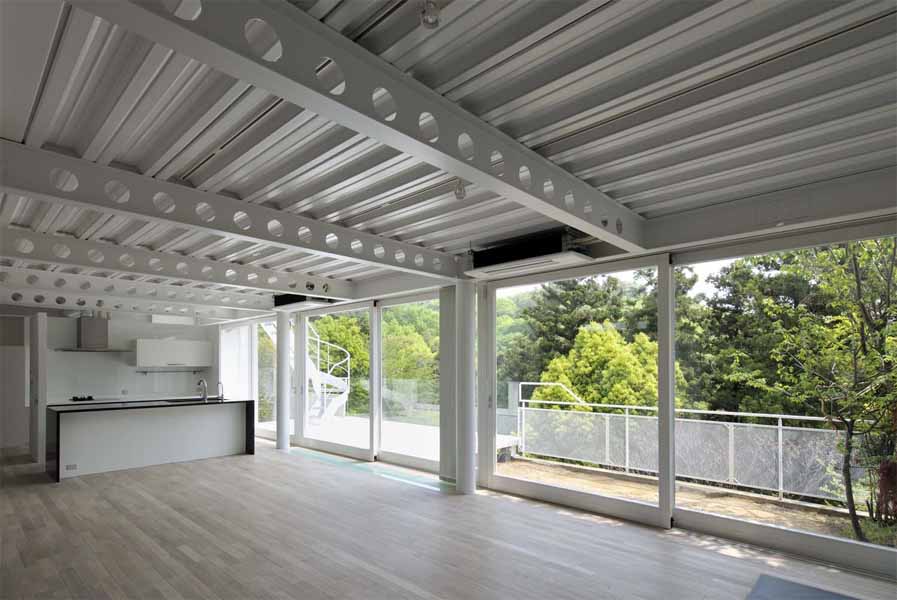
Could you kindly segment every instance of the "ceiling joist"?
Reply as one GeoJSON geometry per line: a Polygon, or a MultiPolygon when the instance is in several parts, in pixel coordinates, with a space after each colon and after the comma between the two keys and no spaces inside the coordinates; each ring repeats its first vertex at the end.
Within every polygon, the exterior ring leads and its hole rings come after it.
{"type": "Polygon", "coordinates": [[[600,191],[398,70],[304,12],[283,1],[190,3],[196,10],[188,11],[184,5],[153,0],[109,2],[105,0],[72,0],[73,5],[146,38],[310,110],[326,118],[501,195],[542,214],[630,252],[642,251],[643,218],[600,191]]]}
{"type": "Polygon", "coordinates": [[[68,203],[171,225],[317,255],[452,280],[458,273],[455,256],[309,218],[147,177],[133,172],[100,165],[81,159],[0,140],[0,154],[4,158],[0,175],[0,190],[53,202],[68,203]]]}
{"type": "Polygon", "coordinates": [[[106,243],[102,243],[11,228],[0,228],[0,255],[16,261],[74,266],[92,270],[131,273],[164,279],[246,288],[278,293],[297,293],[337,299],[352,299],[354,294],[353,283],[313,277],[298,273],[289,273],[256,267],[195,258],[106,243]]]}

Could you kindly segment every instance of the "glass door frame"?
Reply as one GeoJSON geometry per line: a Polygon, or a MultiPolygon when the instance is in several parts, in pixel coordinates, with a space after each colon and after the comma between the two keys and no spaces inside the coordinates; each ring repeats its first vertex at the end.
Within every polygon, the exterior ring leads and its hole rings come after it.
{"type": "MultiPolygon", "coordinates": [[[[385,379],[382,375],[382,363],[383,359],[382,350],[382,309],[407,304],[436,300],[440,298],[438,289],[433,291],[393,297],[375,302],[376,313],[381,344],[378,354],[380,380],[377,386],[379,390],[378,397],[379,406],[378,410],[379,418],[377,424],[377,437],[378,445],[376,455],[377,460],[411,468],[439,474],[440,462],[389,451],[385,451],[381,449],[383,412],[382,407],[383,387],[385,379]]],[[[442,427],[440,427],[440,447],[442,444],[442,427]]],[[[372,353],[372,363],[374,358],[372,353]]]]}
{"type": "Polygon", "coordinates": [[[665,528],[671,528],[674,501],[673,458],[673,424],[674,389],[672,385],[672,349],[674,323],[671,287],[672,269],[668,253],[596,264],[551,272],[491,281],[481,285],[477,293],[478,333],[478,430],[479,450],[477,459],[478,469],[478,485],[494,490],[532,498],[665,528]],[[608,274],[648,267],[657,268],[658,321],[658,505],[581,491],[499,475],[496,471],[497,369],[496,342],[496,296],[498,289],[608,274]]]}
{"type": "Polygon", "coordinates": [[[292,440],[293,444],[313,449],[346,456],[354,459],[372,462],[376,460],[379,437],[380,395],[380,334],[379,309],[374,301],[366,301],[330,306],[294,313],[295,322],[294,329],[296,340],[294,357],[295,361],[294,371],[299,381],[293,384],[294,396],[296,400],[293,404],[296,427],[292,440]],[[370,366],[369,427],[368,448],[360,448],[336,442],[311,438],[306,435],[307,425],[307,376],[305,367],[307,351],[307,330],[309,318],[368,310],[370,326],[369,347],[370,366]],[[304,353],[298,350],[304,346],[304,353]]]}

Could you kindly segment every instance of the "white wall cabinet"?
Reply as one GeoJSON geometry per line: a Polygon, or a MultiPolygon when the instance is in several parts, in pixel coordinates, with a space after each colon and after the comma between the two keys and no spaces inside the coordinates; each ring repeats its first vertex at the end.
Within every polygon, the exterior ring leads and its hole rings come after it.
{"type": "Polygon", "coordinates": [[[184,340],[137,339],[136,344],[136,365],[138,370],[167,371],[199,369],[212,367],[213,362],[212,344],[206,341],[184,340]]]}

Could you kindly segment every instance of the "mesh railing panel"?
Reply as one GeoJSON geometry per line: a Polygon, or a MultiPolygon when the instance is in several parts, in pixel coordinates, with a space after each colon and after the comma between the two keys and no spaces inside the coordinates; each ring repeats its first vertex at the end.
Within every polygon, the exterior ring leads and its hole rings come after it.
{"type": "Polygon", "coordinates": [[[774,490],[778,490],[778,433],[776,427],[750,424],[735,424],[733,433],[734,449],[734,478],[738,484],[746,486],[774,490]]]}
{"type": "Polygon", "coordinates": [[[675,427],[676,447],[676,471],[679,476],[725,482],[729,476],[728,454],[729,432],[727,425],[723,423],[685,419],[677,419],[675,427]]]}
{"type": "MultiPolygon", "coordinates": [[[[524,409],[525,429],[523,452],[647,472],[656,472],[658,461],[658,434],[656,417],[630,415],[628,419],[628,466],[627,461],[627,419],[625,415],[549,409],[524,409]]],[[[685,419],[676,419],[676,452],[677,476],[716,482],[728,482],[755,489],[779,490],[779,434],[777,426],[685,419]]],[[[844,499],[840,470],[841,455],[838,444],[838,432],[822,429],[782,427],[782,492],[824,498],[844,499]]]]}

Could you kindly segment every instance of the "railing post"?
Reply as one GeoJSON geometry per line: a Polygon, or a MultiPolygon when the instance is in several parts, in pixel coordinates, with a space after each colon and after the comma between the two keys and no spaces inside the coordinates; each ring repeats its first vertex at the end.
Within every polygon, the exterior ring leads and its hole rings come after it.
{"type": "Polygon", "coordinates": [[[728,481],[734,483],[735,481],[735,463],[734,440],[734,426],[731,422],[727,424],[728,432],[728,481]]]}
{"type": "Polygon", "coordinates": [[[611,465],[610,450],[610,414],[604,413],[605,433],[605,465],[611,465]]]}
{"type": "Polygon", "coordinates": [[[518,410],[520,417],[520,427],[519,431],[520,445],[520,451],[521,455],[525,455],[525,426],[526,428],[525,419],[525,403],[522,398],[518,398],[518,410]]]}
{"type": "Polygon", "coordinates": [[[624,442],[625,462],[624,466],[625,472],[629,472],[630,460],[629,431],[630,412],[628,406],[624,410],[624,442]]]}
{"type": "Polygon", "coordinates": [[[784,497],[783,470],[783,422],[781,416],[777,421],[777,444],[778,482],[778,492],[780,501],[784,497]]]}

